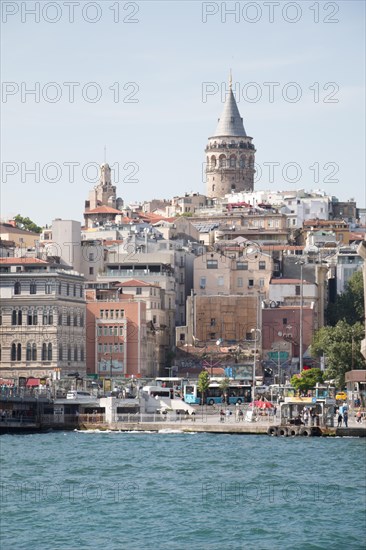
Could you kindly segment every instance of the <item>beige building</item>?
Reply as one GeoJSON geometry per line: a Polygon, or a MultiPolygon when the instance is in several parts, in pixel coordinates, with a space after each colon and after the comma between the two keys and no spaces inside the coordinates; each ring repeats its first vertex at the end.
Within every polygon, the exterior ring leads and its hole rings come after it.
{"type": "Polygon", "coordinates": [[[243,248],[239,246],[235,246],[231,247],[227,246],[219,251],[207,252],[202,255],[195,258],[194,263],[194,292],[198,295],[256,295],[261,294],[263,299],[268,296],[269,284],[273,270],[273,261],[270,255],[261,252],[259,248],[255,247],[243,248]]]}
{"type": "Polygon", "coordinates": [[[62,270],[59,265],[35,258],[0,258],[1,281],[0,286],[1,308],[1,363],[0,372],[1,376],[16,379],[20,376],[46,377],[53,378],[77,371],[82,377],[86,373],[85,356],[85,312],[84,279],[78,272],[62,270]]]}
{"type": "Polygon", "coordinates": [[[34,248],[39,240],[40,236],[38,233],[33,232],[24,230],[19,228],[12,224],[8,223],[2,223],[0,226],[0,239],[3,241],[13,241],[17,247],[19,247],[24,250],[28,248],[34,248]]]}

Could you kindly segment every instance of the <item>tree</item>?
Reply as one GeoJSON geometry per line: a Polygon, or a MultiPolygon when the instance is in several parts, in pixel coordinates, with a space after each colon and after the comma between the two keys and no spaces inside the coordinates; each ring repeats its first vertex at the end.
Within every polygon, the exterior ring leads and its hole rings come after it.
{"type": "Polygon", "coordinates": [[[322,371],[318,368],[311,368],[313,369],[303,370],[300,375],[296,375],[291,378],[291,384],[295,389],[306,392],[310,389],[315,387],[317,383],[323,383],[323,375],[322,371]]]}
{"type": "Polygon", "coordinates": [[[326,357],[326,368],[325,375],[326,379],[334,379],[338,387],[344,387],[345,374],[348,370],[365,368],[365,360],[362,355],[360,349],[360,343],[364,336],[364,326],[359,322],[352,325],[348,324],[344,319],[337,323],[335,327],[328,326],[322,328],[314,334],[311,346],[311,355],[319,357],[323,355],[326,357]]]}
{"type": "Polygon", "coordinates": [[[210,378],[208,372],[204,370],[203,372],[202,370],[198,377],[198,382],[197,386],[198,390],[201,394],[201,404],[203,405],[205,402],[205,398],[210,382],[210,378]]]}
{"type": "Polygon", "coordinates": [[[338,295],[334,303],[330,303],[327,308],[326,314],[328,325],[335,326],[339,320],[345,320],[348,324],[352,325],[359,321],[362,322],[364,318],[364,292],[362,271],[356,271],[349,280],[345,286],[345,290],[342,294],[338,295]]]}
{"type": "Polygon", "coordinates": [[[18,227],[27,231],[33,231],[31,232],[41,233],[43,229],[39,226],[28,217],[23,217],[19,214],[14,217],[14,221],[16,222],[17,227],[18,227]]]}
{"type": "Polygon", "coordinates": [[[229,378],[226,377],[221,381],[219,385],[225,400],[227,404],[229,403],[228,398],[230,396],[226,395],[228,394],[228,388],[230,384],[230,382],[229,378]]]}

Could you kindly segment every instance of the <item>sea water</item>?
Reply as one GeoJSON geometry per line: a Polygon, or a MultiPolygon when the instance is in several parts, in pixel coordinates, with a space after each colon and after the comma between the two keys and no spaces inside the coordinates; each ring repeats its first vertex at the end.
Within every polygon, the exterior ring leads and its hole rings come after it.
{"type": "Polygon", "coordinates": [[[365,547],[366,440],[354,438],[275,438],[253,435],[194,434],[171,433],[167,430],[162,433],[67,432],[30,435],[5,435],[0,438],[1,474],[1,550],[131,550],[138,549],[267,550],[360,549],[365,547]]]}

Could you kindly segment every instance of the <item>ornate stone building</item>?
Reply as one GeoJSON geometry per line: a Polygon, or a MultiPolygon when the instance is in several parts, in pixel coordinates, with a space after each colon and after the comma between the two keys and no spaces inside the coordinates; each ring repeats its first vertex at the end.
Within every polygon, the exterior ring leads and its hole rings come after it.
{"type": "Polygon", "coordinates": [[[232,84],[230,78],[229,92],[226,98],[224,109],[215,132],[209,139],[206,149],[206,164],[207,196],[212,198],[217,197],[223,197],[230,192],[253,191],[254,179],[255,148],[251,137],[247,136],[236,102],[232,89],[232,84]]]}

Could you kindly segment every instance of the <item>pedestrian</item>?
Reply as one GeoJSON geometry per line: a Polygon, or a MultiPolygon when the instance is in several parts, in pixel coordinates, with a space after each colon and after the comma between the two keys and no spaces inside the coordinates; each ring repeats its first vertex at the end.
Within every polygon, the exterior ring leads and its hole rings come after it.
{"type": "Polygon", "coordinates": [[[309,418],[309,414],[306,408],[305,408],[303,412],[303,419],[305,426],[307,426],[309,418]]]}
{"type": "Polygon", "coordinates": [[[220,409],[220,422],[224,422],[225,418],[225,414],[223,409],[220,409]]]}
{"type": "Polygon", "coordinates": [[[343,418],[342,414],[339,410],[338,415],[338,422],[337,427],[341,427],[342,426],[342,422],[343,418]]]}
{"type": "Polygon", "coordinates": [[[346,409],[343,413],[343,419],[346,429],[348,426],[348,412],[346,409]]]}
{"type": "Polygon", "coordinates": [[[229,420],[231,413],[230,409],[228,408],[227,408],[225,413],[227,421],[229,421],[229,420]]]}
{"type": "Polygon", "coordinates": [[[360,409],[359,409],[356,414],[356,421],[357,423],[361,423],[362,419],[362,413],[360,409]]]}
{"type": "Polygon", "coordinates": [[[235,421],[238,422],[239,422],[239,416],[240,410],[238,404],[236,404],[235,415],[235,421]]]}
{"type": "Polygon", "coordinates": [[[243,417],[244,417],[242,409],[239,409],[239,421],[243,421],[243,417]]]}

